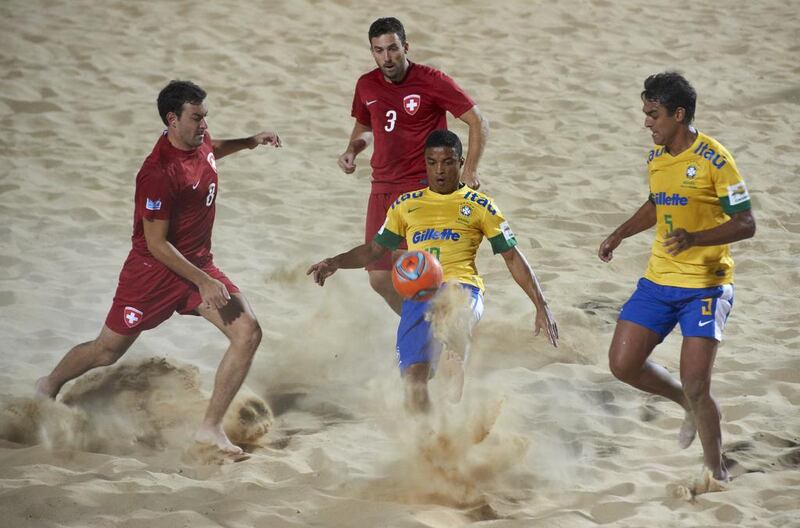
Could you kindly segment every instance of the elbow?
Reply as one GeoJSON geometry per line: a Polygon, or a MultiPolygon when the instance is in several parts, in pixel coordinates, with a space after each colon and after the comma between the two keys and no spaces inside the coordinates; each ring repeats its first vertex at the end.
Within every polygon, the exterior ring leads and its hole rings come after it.
{"type": "Polygon", "coordinates": [[[743,234],[743,239],[747,239],[751,238],[755,235],[756,231],[756,223],[755,219],[752,215],[748,215],[745,219],[744,225],[742,226],[743,234]]]}

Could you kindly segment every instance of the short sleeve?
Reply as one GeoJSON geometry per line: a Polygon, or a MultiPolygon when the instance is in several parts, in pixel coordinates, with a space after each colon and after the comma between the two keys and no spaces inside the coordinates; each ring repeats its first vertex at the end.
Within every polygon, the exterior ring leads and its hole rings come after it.
{"type": "Polygon", "coordinates": [[[436,79],[435,86],[436,97],[440,106],[458,118],[471,109],[475,104],[474,100],[451,78],[442,72],[438,72],[436,79]]]}
{"type": "Polygon", "coordinates": [[[371,118],[367,107],[363,99],[360,94],[360,86],[361,82],[359,81],[356,85],[353,98],[351,114],[357,121],[363,125],[371,127],[371,118]]]}
{"type": "Polygon", "coordinates": [[[730,154],[725,153],[725,156],[715,159],[712,165],[712,180],[721,206],[727,215],[748,210],[752,207],[748,190],[730,154]],[[720,159],[723,164],[720,166],[720,159]]]}
{"type": "Polygon", "coordinates": [[[482,230],[485,237],[489,240],[494,254],[504,253],[511,249],[517,245],[517,241],[511,228],[499,209],[490,202],[485,210],[482,225],[482,230]]]}
{"type": "Polygon", "coordinates": [[[390,250],[394,250],[398,248],[405,237],[406,231],[406,224],[402,216],[401,208],[399,206],[388,209],[387,216],[385,222],[375,235],[374,241],[380,245],[390,250]]]}
{"type": "Polygon", "coordinates": [[[136,195],[137,205],[142,213],[142,218],[150,220],[166,220],[170,218],[173,206],[175,195],[170,179],[163,169],[153,164],[146,164],[141,170],[137,178],[136,195]]]}

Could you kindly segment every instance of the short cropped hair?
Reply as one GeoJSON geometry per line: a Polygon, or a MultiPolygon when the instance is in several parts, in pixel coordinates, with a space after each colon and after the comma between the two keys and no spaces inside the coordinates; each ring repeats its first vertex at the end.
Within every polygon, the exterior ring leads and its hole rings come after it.
{"type": "Polygon", "coordinates": [[[387,17],[385,18],[379,18],[372,23],[369,29],[368,38],[371,44],[372,39],[387,34],[397,34],[402,44],[406,44],[406,34],[403,24],[397,19],[393,17],[387,17]]]}
{"type": "Polygon", "coordinates": [[[184,103],[195,104],[201,104],[207,96],[206,92],[197,85],[190,81],[171,80],[169,84],[162,89],[158,96],[157,105],[160,116],[164,124],[168,126],[167,117],[168,112],[173,112],[180,118],[184,103]]]}
{"type": "Polygon", "coordinates": [[[462,144],[458,136],[451,131],[444,129],[439,129],[434,131],[427,137],[424,149],[441,147],[450,148],[454,150],[458,158],[461,158],[463,149],[462,144]]]}
{"type": "Polygon", "coordinates": [[[649,76],[644,82],[644,89],[641,93],[642,101],[650,101],[659,103],[667,109],[670,115],[674,114],[677,108],[682,107],[685,111],[684,123],[688,125],[694,120],[696,101],[696,92],[689,82],[680,74],[676,72],[665,72],[649,76]]]}

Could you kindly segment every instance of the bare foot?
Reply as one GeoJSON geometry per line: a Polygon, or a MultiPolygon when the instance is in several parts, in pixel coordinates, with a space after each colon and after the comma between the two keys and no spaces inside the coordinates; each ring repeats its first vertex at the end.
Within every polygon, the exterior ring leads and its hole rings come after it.
{"type": "Polygon", "coordinates": [[[679,431],[678,439],[678,443],[681,449],[686,449],[691,445],[696,435],[697,431],[694,414],[688,411],[685,411],[685,417],[679,431]]]}
{"type": "Polygon", "coordinates": [[[223,430],[221,425],[214,427],[203,424],[195,434],[194,438],[197,443],[213,445],[224,452],[233,455],[239,455],[243,454],[243,450],[232,443],[223,430]]]}
{"type": "Polygon", "coordinates": [[[56,395],[51,385],[47,376],[38,379],[35,384],[35,394],[36,398],[43,399],[54,399],[56,395]]]}

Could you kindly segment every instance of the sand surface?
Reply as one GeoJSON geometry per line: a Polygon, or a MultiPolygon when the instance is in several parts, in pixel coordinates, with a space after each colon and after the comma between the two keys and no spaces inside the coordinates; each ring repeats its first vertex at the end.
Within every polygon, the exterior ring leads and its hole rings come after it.
{"type": "MultiPolygon", "coordinates": [[[[3,0],[0,11],[0,527],[381,527],[800,526],[800,326],[800,207],[797,202],[800,83],[797,1],[725,2],[728,11],[681,0],[656,6],[630,0],[545,2],[507,1],[386,4],[372,1],[166,2],[3,0]],[[304,275],[309,264],[359,243],[369,185],[368,156],[362,155],[355,175],[343,175],[335,165],[351,129],[350,105],[356,78],[373,67],[365,33],[372,19],[398,15],[406,24],[413,60],[444,69],[475,98],[493,129],[481,168],[484,187],[511,221],[522,249],[537,270],[562,332],[559,350],[532,335],[533,308],[486,243],[477,262],[487,282],[486,309],[473,343],[464,402],[457,406],[438,405],[427,421],[406,418],[393,350],[396,317],[369,288],[361,271],[340,272],[321,290],[304,275]],[[724,492],[691,496],[702,465],[700,442],[680,451],[675,440],[683,413],[675,404],[648,397],[611,377],[605,360],[617,311],[645,269],[652,233],[626,240],[610,265],[596,259],[598,243],[647,198],[645,159],[650,147],[638,96],[645,76],[668,68],[683,71],[699,92],[696,125],[731,150],[750,189],[758,226],[756,238],[735,245],[736,303],[716,362],[713,389],[723,408],[723,445],[735,478],[724,492]],[[245,292],[264,327],[264,339],[250,374],[227,419],[228,430],[248,451],[249,459],[231,464],[187,441],[205,407],[226,339],[202,319],[177,316],[141,337],[120,364],[94,372],[65,387],[58,403],[31,400],[32,386],[72,345],[95,337],[106,315],[130,241],[134,176],[162,129],[154,104],[157,93],[171,78],[193,79],[209,92],[211,132],[217,137],[239,137],[274,128],[284,140],[284,149],[247,152],[219,161],[221,187],[214,237],[215,261],[245,292]]],[[[681,337],[676,332],[653,356],[675,373],[681,337]]]]}

